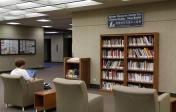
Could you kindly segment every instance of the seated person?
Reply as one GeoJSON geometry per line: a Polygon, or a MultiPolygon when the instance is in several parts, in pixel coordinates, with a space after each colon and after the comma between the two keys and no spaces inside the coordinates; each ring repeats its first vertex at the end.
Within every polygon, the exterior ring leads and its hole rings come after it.
{"type": "Polygon", "coordinates": [[[15,69],[11,71],[10,75],[21,76],[26,80],[30,82],[34,79],[33,78],[29,76],[29,75],[26,69],[24,69],[26,63],[24,59],[20,58],[18,58],[15,62],[16,69],[15,67],[15,69]]]}

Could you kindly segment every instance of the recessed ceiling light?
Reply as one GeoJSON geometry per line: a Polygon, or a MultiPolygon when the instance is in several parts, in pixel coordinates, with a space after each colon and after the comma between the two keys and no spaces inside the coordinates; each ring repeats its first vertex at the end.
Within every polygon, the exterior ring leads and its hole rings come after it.
{"type": "Polygon", "coordinates": [[[131,1],[129,0],[123,0],[121,1],[126,2],[131,1]]]}
{"type": "Polygon", "coordinates": [[[45,32],[45,34],[56,34],[60,32],[52,31],[47,31],[49,32],[45,32]]]}
{"type": "Polygon", "coordinates": [[[67,30],[72,30],[72,28],[67,28],[67,30]]]}
{"type": "Polygon", "coordinates": [[[41,26],[45,28],[50,28],[54,26],[41,26]]]}
{"type": "Polygon", "coordinates": [[[36,21],[41,22],[50,22],[52,20],[46,19],[39,19],[36,21]]]}
{"type": "Polygon", "coordinates": [[[9,22],[5,24],[14,25],[18,25],[22,23],[13,22],[9,22]]]}

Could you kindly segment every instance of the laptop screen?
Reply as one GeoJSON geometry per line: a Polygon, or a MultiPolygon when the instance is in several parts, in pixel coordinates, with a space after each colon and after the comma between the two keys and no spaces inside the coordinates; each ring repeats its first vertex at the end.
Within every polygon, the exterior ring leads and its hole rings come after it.
{"type": "Polygon", "coordinates": [[[31,78],[35,78],[37,73],[36,74],[36,70],[28,69],[27,70],[28,74],[31,78]]]}

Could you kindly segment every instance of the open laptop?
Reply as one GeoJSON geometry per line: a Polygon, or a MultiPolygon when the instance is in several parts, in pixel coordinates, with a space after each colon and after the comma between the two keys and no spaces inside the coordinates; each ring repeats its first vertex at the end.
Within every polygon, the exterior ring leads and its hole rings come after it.
{"type": "Polygon", "coordinates": [[[32,69],[27,69],[28,74],[30,77],[35,79],[36,75],[37,75],[37,71],[32,69]]]}

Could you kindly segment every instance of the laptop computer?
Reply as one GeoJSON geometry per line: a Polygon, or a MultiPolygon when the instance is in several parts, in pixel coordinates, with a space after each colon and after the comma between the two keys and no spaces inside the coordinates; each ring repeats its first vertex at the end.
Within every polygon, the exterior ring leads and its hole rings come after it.
{"type": "Polygon", "coordinates": [[[36,75],[37,75],[37,71],[32,69],[27,69],[28,74],[30,77],[35,79],[36,75]]]}

